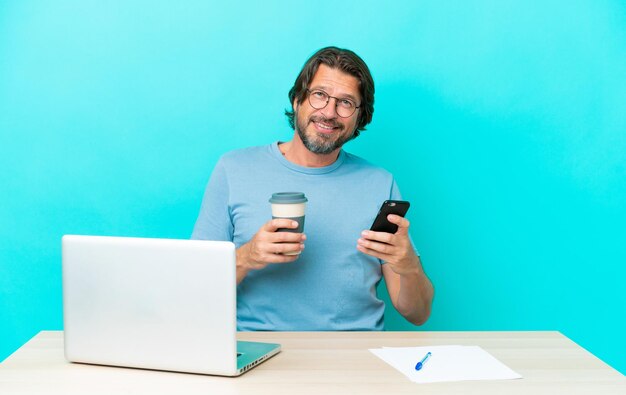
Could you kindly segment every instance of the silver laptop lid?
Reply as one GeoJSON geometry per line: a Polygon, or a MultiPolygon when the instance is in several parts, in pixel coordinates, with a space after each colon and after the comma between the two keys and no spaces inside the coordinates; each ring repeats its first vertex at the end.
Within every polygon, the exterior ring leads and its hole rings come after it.
{"type": "Polygon", "coordinates": [[[130,238],[67,235],[62,241],[65,354],[68,361],[119,366],[222,375],[231,375],[237,372],[236,351],[236,299],[235,248],[233,243],[211,241],[130,238]]]}

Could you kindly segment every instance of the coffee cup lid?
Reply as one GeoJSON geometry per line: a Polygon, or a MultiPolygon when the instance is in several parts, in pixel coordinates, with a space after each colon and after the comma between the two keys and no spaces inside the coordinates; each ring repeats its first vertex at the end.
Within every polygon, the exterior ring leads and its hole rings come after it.
{"type": "Polygon", "coordinates": [[[277,193],[273,193],[269,201],[270,203],[281,204],[290,204],[303,203],[308,201],[304,193],[300,192],[281,192],[277,193]]]}

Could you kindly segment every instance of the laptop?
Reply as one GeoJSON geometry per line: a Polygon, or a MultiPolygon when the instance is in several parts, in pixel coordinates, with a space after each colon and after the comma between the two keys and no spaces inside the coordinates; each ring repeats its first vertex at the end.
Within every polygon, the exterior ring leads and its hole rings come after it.
{"type": "Polygon", "coordinates": [[[62,238],[62,268],[65,356],[70,362],[228,376],[238,376],[280,352],[280,344],[236,341],[236,300],[235,245],[230,242],[67,235],[62,238]]]}

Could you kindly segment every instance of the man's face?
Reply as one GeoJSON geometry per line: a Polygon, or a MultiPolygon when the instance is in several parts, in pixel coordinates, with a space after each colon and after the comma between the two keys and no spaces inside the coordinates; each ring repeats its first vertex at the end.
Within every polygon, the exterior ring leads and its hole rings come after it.
{"type": "MultiPolygon", "coordinates": [[[[359,108],[349,117],[343,118],[336,113],[336,99],[330,98],[328,104],[323,109],[316,109],[311,106],[307,95],[302,103],[293,102],[296,119],[295,127],[300,138],[309,151],[319,154],[329,154],[339,148],[352,137],[356,127],[359,112],[359,108]]],[[[358,78],[334,68],[321,64],[308,87],[309,91],[321,90],[328,95],[342,99],[351,99],[357,106],[361,103],[358,78]]]]}

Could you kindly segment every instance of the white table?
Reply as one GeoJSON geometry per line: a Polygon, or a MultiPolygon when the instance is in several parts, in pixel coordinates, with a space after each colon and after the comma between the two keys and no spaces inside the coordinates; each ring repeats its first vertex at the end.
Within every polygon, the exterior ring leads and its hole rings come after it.
{"type": "Polygon", "coordinates": [[[0,394],[252,394],[409,394],[560,394],[575,395],[626,394],[626,378],[621,374],[558,332],[244,332],[237,334],[240,340],[275,342],[282,344],[282,352],[240,377],[231,378],[68,363],[64,358],[62,331],[49,331],[40,333],[0,364],[0,394]],[[517,380],[486,381],[427,384],[416,384],[370,353],[367,349],[388,346],[403,347],[448,344],[479,345],[525,378],[517,380]]]}

